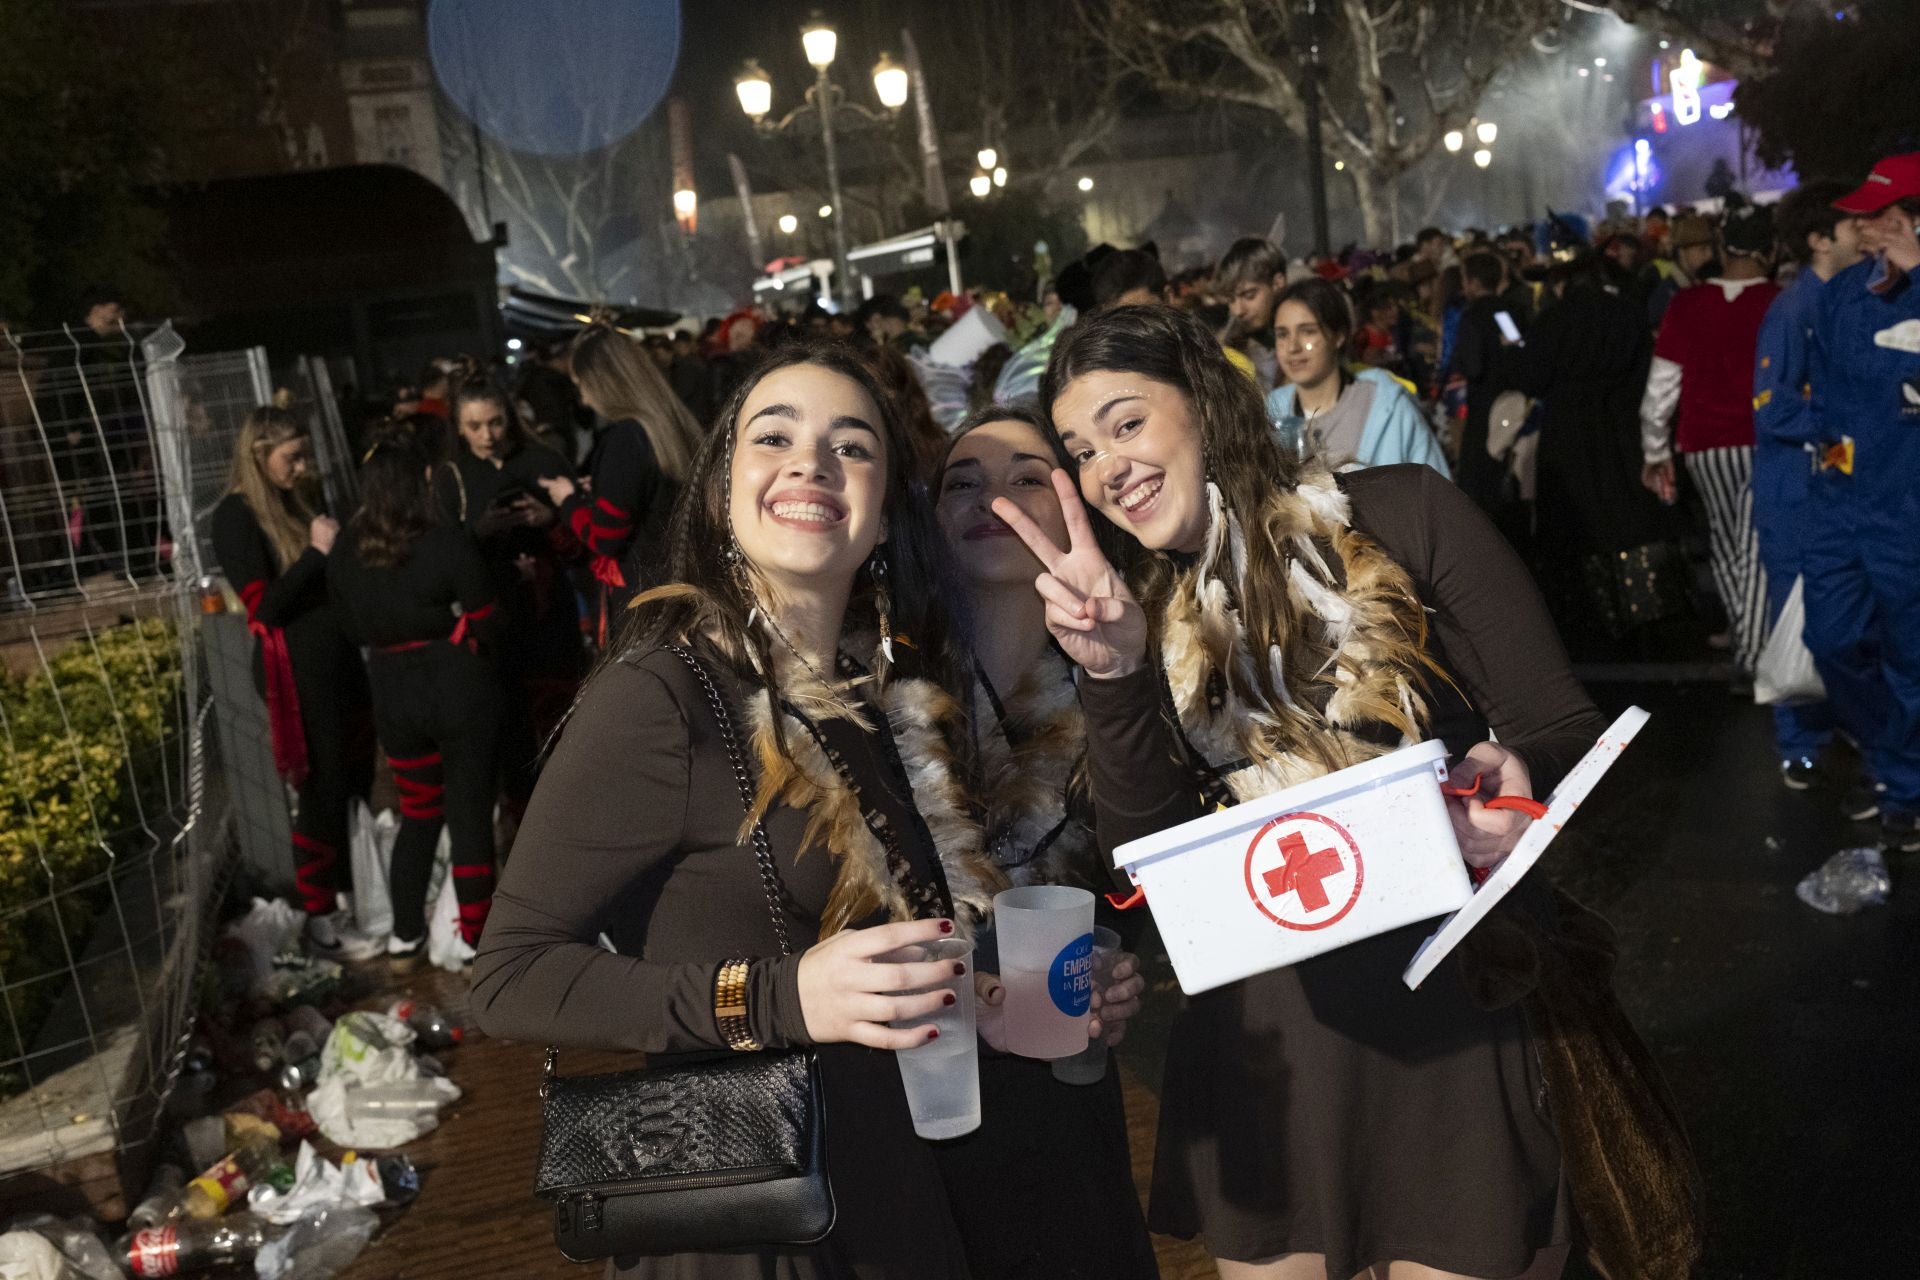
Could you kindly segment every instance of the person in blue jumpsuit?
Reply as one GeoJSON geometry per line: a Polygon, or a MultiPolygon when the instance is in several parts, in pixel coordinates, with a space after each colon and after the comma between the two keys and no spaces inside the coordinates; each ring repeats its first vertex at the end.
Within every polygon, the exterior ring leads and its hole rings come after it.
{"type": "MultiPolygon", "coordinates": [[[[1766,574],[1768,629],[1776,624],[1797,578],[1801,576],[1809,491],[1818,455],[1808,399],[1808,346],[1815,305],[1826,282],[1861,259],[1856,221],[1832,206],[1850,190],[1844,183],[1816,182],[1803,185],[1781,202],[1776,214],[1776,231],[1800,272],[1769,309],[1758,336],[1754,385],[1753,521],[1766,574]]],[[[1816,761],[1829,743],[1835,727],[1831,708],[1824,701],[1773,707],[1783,781],[1792,790],[1805,790],[1817,781],[1816,761]]],[[[1878,797],[1869,781],[1844,798],[1843,807],[1848,818],[1862,822],[1878,814],[1878,797]]]]}
{"type": "Polygon", "coordinates": [[[1890,851],[1920,851],[1920,467],[1920,162],[1919,152],[1882,159],[1862,188],[1837,200],[1835,208],[1857,217],[1864,248],[1872,257],[1833,277],[1815,301],[1809,358],[1811,429],[1822,459],[1809,491],[1810,535],[1804,549],[1806,641],[1823,673],[1834,712],[1860,742],[1880,787],[1883,842],[1890,851]]]}

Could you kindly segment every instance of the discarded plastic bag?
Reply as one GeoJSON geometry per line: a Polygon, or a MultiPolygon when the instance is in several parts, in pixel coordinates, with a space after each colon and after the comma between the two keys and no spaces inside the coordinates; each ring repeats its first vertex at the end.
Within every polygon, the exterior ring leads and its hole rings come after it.
{"type": "Polygon", "coordinates": [[[82,1220],[62,1220],[46,1214],[32,1214],[15,1218],[0,1239],[0,1280],[122,1280],[123,1274],[100,1237],[82,1220]]]}
{"type": "Polygon", "coordinates": [[[259,1280],[332,1280],[358,1257],[378,1228],[378,1217],[369,1209],[357,1206],[335,1207],[321,1209],[297,1221],[283,1234],[267,1243],[258,1253],[253,1264],[259,1280]]]}
{"type": "Polygon", "coordinates": [[[321,1055],[320,1081],[308,1095],[307,1107],[324,1135],[342,1146],[369,1149],[391,1148],[405,1144],[438,1126],[438,1109],[460,1098],[462,1090],[450,1080],[426,1075],[410,1049],[416,1035],[402,1020],[380,1013],[357,1010],[338,1019],[321,1055]],[[370,1114],[350,1101],[350,1091],[365,1086],[405,1084],[418,1081],[417,1091],[423,1099],[436,1104],[370,1114]]]}
{"type": "Polygon", "coordinates": [[[1827,696],[1825,688],[1803,635],[1805,623],[1804,577],[1796,577],[1787,600],[1759,658],[1754,675],[1754,701],[1761,705],[1790,705],[1821,701],[1827,696]]]}
{"type": "Polygon", "coordinates": [[[381,1204],[388,1198],[375,1163],[357,1159],[338,1166],[318,1155],[309,1143],[302,1141],[296,1159],[294,1184],[283,1193],[269,1186],[255,1186],[249,1194],[248,1208],[276,1225],[287,1226],[323,1210],[357,1207],[368,1208],[381,1204]]]}
{"type": "Polygon", "coordinates": [[[398,829],[398,819],[390,809],[373,814],[364,802],[356,798],[350,806],[350,849],[354,912],[360,931],[375,937],[391,934],[393,916],[388,880],[391,851],[398,829]]]}
{"type": "Polygon", "coordinates": [[[1882,853],[1878,848],[1858,848],[1840,851],[1796,885],[1796,895],[1809,906],[1829,914],[1852,915],[1869,906],[1884,904],[1890,895],[1891,881],[1882,853]]]}
{"type": "Polygon", "coordinates": [[[457,894],[450,871],[450,847],[444,834],[437,854],[434,875],[430,881],[427,953],[429,962],[439,969],[458,973],[474,957],[475,951],[460,934],[457,894]]]}
{"type": "Polygon", "coordinates": [[[255,897],[247,913],[228,924],[224,933],[243,942],[252,963],[254,984],[262,983],[273,970],[275,958],[286,952],[298,950],[306,922],[305,914],[282,899],[269,900],[255,897]]]}

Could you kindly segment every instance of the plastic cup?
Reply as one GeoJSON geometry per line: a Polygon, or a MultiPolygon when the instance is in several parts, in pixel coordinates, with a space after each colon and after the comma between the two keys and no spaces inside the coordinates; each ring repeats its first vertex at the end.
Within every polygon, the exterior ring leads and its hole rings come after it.
{"type": "MultiPolygon", "coordinates": [[[[1086,1048],[1072,1056],[1053,1060],[1051,1067],[1054,1078],[1062,1083],[1085,1086],[1099,1083],[1106,1074],[1109,1051],[1104,1041],[1089,1039],[1086,1048]]],[[[1120,950],[1120,937],[1114,930],[1101,926],[1095,928],[1093,945],[1095,974],[1101,974],[1114,963],[1114,958],[1120,950]]]]}
{"type": "Polygon", "coordinates": [[[955,939],[944,939],[899,949],[879,957],[885,963],[957,961],[965,965],[965,972],[906,994],[945,990],[955,995],[955,1002],[922,1017],[891,1022],[895,1028],[936,1027],[939,1037],[914,1047],[895,1051],[916,1135],[930,1140],[952,1139],[974,1131],[981,1124],[981,1114],[971,942],[955,939]]]}
{"type": "Polygon", "coordinates": [[[1073,1056],[1088,1048],[1088,1025],[1093,987],[1093,895],[1085,890],[1060,886],[1031,886],[1005,890],[995,897],[994,916],[1001,966],[1000,976],[1006,988],[1005,1025],[1008,1048],[1012,1053],[1038,1059],[1057,1059],[1073,1056]]]}

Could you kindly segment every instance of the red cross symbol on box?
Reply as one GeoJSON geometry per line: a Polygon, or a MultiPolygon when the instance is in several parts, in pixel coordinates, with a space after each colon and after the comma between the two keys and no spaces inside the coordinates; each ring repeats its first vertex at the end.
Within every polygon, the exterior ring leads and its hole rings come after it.
{"type": "Polygon", "coordinates": [[[1254,906],[1272,922],[1285,928],[1303,931],[1323,929],[1345,917],[1358,900],[1365,875],[1360,851],[1347,830],[1323,815],[1303,812],[1284,815],[1265,824],[1250,842],[1245,865],[1246,890],[1254,906]]]}

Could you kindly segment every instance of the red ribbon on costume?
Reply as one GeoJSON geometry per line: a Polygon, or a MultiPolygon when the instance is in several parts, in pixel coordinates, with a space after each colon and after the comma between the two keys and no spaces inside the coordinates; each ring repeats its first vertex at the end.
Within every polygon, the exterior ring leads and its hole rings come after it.
{"type": "Polygon", "coordinates": [[[258,618],[257,610],[267,585],[263,579],[242,585],[238,593],[247,611],[249,632],[258,639],[264,670],[265,696],[276,770],[289,784],[297,787],[306,779],[309,767],[299,700],[284,629],[267,625],[258,618]]]}
{"type": "Polygon", "coordinates": [[[495,607],[495,602],[490,602],[485,605],[463,613],[457,620],[448,637],[449,642],[455,645],[464,645],[472,651],[478,652],[478,639],[468,634],[473,624],[484,620],[493,614],[495,607]]]}

